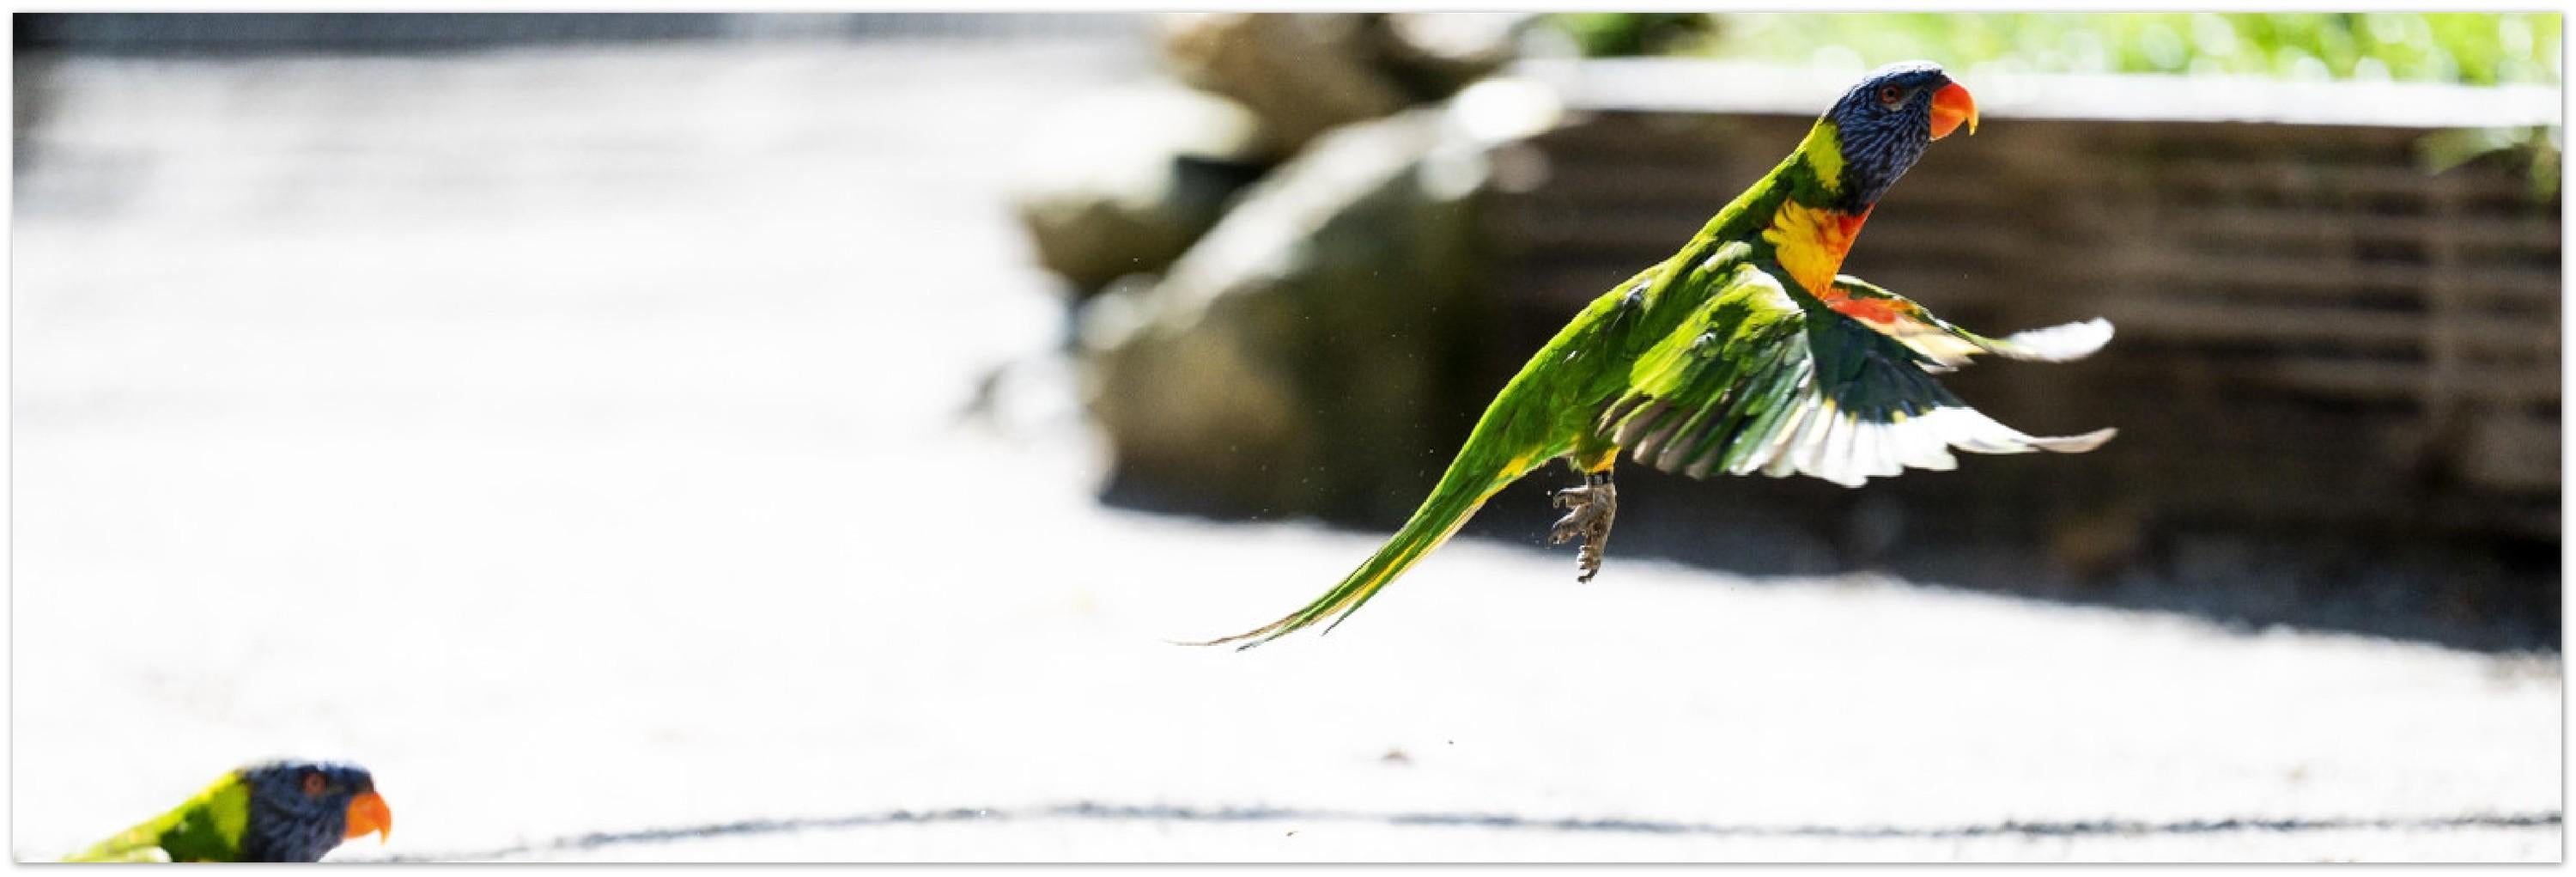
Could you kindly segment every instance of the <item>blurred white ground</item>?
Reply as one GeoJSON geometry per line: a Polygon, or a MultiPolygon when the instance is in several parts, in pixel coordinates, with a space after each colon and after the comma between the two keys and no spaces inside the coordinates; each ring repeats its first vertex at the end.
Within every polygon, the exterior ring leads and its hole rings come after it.
{"type": "MultiPolygon", "coordinates": [[[[391,845],[350,845],[334,858],[479,857],[645,860],[2557,860],[2561,855],[2561,663],[2335,635],[2231,633],[2181,617],[2055,606],[1883,580],[1760,580],[1618,557],[1593,585],[1573,584],[1571,553],[1478,541],[1449,546],[1339,631],[1240,653],[1166,645],[1263,623],[1314,595],[1372,548],[1375,535],[1300,525],[1224,525],[1104,509],[1090,499],[1099,464],[1047,367],[1022,368],[1001,428],[955,420],[984,367],[1045,359],[1059,310],[999,197],[1026,119],[1098,84],[1148,75],[1138,46],[1014,42],[530,50],[388,59],[79,60],[51,68],[13,228],[12,856],[48,860],[171,805],[230,764],[269,754],[351,757],[373,768],[398,817],[391,845]]],[[[1497,501],[1544,502],[1534,485],[1497,501]]]]}

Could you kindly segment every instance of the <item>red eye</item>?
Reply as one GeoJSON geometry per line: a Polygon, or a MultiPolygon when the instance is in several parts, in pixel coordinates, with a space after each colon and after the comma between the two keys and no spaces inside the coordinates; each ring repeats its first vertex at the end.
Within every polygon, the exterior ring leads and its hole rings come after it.
{"type": "Polygon", "coordinates": [[[1882,86],[1878,91],[1878,99],[1882,104],[1891,105],[1898,103],[1903,91],[1897,86],[1891,84],[1882,86]]]}
{"type": "Polygon", "coordinates": [[[326,782],[325,778],[317,772],[309,772],[303,775],[301,783],[303,793],[309,796],[318,796],[325,790],[326,782]]]}

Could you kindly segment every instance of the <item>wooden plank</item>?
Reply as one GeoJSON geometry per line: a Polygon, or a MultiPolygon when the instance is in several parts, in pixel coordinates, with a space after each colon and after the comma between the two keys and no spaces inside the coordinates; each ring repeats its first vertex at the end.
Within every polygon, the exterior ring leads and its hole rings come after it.
{"type": "Polygon", "coordinates": [[[2212,239],[2241,244],[2249,240],[2319,248],[2345,246],[2357,243],[2388,244],[2421,244],[2438,231],[2456,233],[2464,243],[2493,247],[2519,247],[2554,256],[2562,242],[2559,223],[2540,217],[2462,217],[2452,221],[2422,216],[2371,215],[2320,209],[2286,209],[2223,205],[2197,205],[2170,209],[2159,231],[2169,236],[2195,240],[2212,239]]]}
{"type": "Polygon", "coordinates": [[[2146,284],[2169,284],[2187,288],[2227,287],[2315,297],[2349,296],[2362,289],[2427,289],[2439,280],[2501,299],[2520,301],[2556,301],[2563,290],[2557,271],[2509,266],[2482,266],[2443,273],[2431,265],[2359,262],[2346,259],[2314,259],[2272,255],[2242,254],[2221,255],[2182,253],[2161,247],[2116,252],[2103,259],[2103,273],[2130,276],[2146,284]]]}
{"type": "MultiPolygon", "coordinates": [[[[2429,199],[2436,176],[2410,167],[2361,164],[2338,165],[2306,163],[2285,159],[2260,161],[2175,160],[2156,163],[2152,168],[2158,191],[2168,197],[2190,192],[2289,194],[2317,196],[2429,199]]],[[[2454,172],[2443,179],[2458,186],[2462,193],[2527,197],[2528,182],[2517,177],[2454,172]]]]}
{"type": "MultiPolygon", "coordinates": [[[[1591,213],[1561,210],[1515,216],[1518,241],[1536,254],[1559,249],[1583,255],[1604,247],[1661,251],[1638,268],[1677,249],[1696,233],[1708,216],[1661,209],[1591,213]]],[[[2020,230],[1926,222],[1890,222],[1872,225],[1863,231],[1862,241],[1874,257],[1920,251],[1951,257],[1968,256],[2005,260],[2017,257],[2037,263],[2045,257],[2035,252],[2029,237],[2020,230]]]]}
{"type": "Polygon", "coordinates": [[[2358,349],[2419,350],[2435,332],[2488,356],[2521,356],[2554,359],[2559,347],[2557,327],[2551,323],[2462,312],[2437,317],[2422,313],[2368,311],[2339,308],[2125,298],[2100,303],[2107,316],[2135,336],[2222,341],[2301,342],[2331,341],[2358,349]]]}
{"type": "Polygon", "coordinates": [[[2426,330],[2422,315],[2366,312],[2325,308],[2303,308],[2236,304],[2221,305],[2169,300],[2145,300],[2125,297],[2102,302],[2107,317],[2127,333],[2201,340],[2290,342],[2329,341],[2358,348],[2407,350],[2421,347],[2426,330]]]}
{"type": "MultiPolygon", "coordinates": [[[[2440,373],[2423,363],[2398,363],[2342,358],[2283,356],[2229,364],[2197,372],[2197,378],[2214,379],[2219,385],[2279,390],[2361,401],[2433,397],[2511,404],[2550,404],[2560,400],[2558,375],[2554,367],[2508,368],[2463,368],[2440,373]]],[[[2170,356],[2132,356],[2108,368],[2126,380],[2170,380],[2174,375],[2170,356]]]]}
{"type": "MultiPolygon", "coordinates": [[[[1697,203],[1711,215],[1773,167],[1770,162],[1727,169],[1714,162],[1651,162],[1552,160],[1546,184],[1527,198],[1564,203],[1697,203]]],[[[2035,190],[2024,181],[2007,181],[2003,175],[1954,174],[1910,176],[1891,192],[1888,203],[1937,204],[1948,210],[1973,205],[1989,205],[2027,212],[2035,190]]]]}

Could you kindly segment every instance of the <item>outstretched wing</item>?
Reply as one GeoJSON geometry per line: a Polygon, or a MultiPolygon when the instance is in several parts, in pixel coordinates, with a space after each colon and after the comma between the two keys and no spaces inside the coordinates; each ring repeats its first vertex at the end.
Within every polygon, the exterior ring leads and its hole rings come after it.
{"type": "Polygon", "coordinates": [[[1944,321],[1916,303],[1851,275],[1838,275],[1821,304],[1899,342],[1932,362],[1931,371],[1949,371],[1966,364],[1971,356],[1982,353],[2016,359],[2055,362],[2077,360],[2100,349],[2113,336],[2112,324],[2100,318],[2021,332],[1999,339],[1987,338],[1944,321]]]}
{"type": "Polygon", "coordinates": [[[1743,475],[1758,471],[1776,478],[1799,472],[1851,487],[1910,468],[1948,470],[1957,465],[1949,450],[1992,453],[2091,451],[2116,433],[2110,429],[2069,437],[2034,437],[2005,426],[1974,410],[1938,384],[1928,370],[1941,366],[1937,357],[1834,311],[1804,308],[1773,276],[1749,264],[1738,268],[1703,305],[1638,360],[1630,374],[1629,389],[1606,409],[1597,427],[1641,463],[1702,479],[1715,472],[1743,475]]]}

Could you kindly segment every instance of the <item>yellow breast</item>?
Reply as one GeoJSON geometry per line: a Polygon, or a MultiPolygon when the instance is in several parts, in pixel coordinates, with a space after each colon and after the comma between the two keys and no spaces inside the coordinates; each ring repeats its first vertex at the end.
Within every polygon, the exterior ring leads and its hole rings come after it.
{"type": "Polygon", "coordinates": [[[1831,289],[1833,280],[1868,214],[1867,210],[1854,214],[1830,209],[1805,206],[1785,200],[1761,236],[1774,247],[1776,260],[1809,294],[1821,296],[1831,289]]]}

